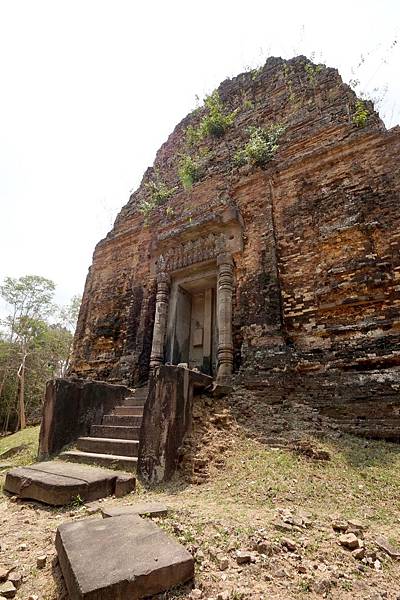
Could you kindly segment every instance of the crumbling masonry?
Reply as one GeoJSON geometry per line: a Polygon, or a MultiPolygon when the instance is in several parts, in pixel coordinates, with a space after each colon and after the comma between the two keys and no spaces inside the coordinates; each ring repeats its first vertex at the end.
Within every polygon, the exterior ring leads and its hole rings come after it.
{"type": "Polygon", "coordinates": [[[132,386],[148,379],[150,366],[185,362],[224,383],[238,381],[247,387],[264,387],[268,395],[312,403],[351,431],[392,439],[399,439],[400,385],[400,128],[387,130],[369,102],[364,103],[367,119],[357,119],[357,98],[334,69],[312,65],[304,56],[287,61],[271,57],[260,71],[244,73],[221,84],[218,91],[226,115],[234,113],[233,123],[220,135],[207,135],[189,145],[188,130],[196,130],[207,112],[206,106],[189,114],[176,128],[157,154],[154,166],[146,171],[141,185],[118,216],[111,232],[97,245],[87,280],[75,340],[71,375],[132,386]],[[249,126],[267,129],[279,123],[283,130],[272,158],[263,165],[239,164],[234,155],[249,141],[249,126]],[[190,189],[184,189],[178,175],[183,154],[201,161],[201,170],[190,189]],[[149,197],[149,182],[169,190],[169,196],[145,216],[140,208],[149,197]]]}

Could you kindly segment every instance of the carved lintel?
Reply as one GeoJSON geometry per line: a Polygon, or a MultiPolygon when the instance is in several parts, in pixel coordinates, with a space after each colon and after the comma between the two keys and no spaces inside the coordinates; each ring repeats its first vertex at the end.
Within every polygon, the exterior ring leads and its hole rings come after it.
{"type": "Polygon", "coordinates": [[[225,251],[226,245],[226,236],[223,232],[215,233],[210,232],[207,236],[199,237],[195,239],[179,243],[174,246],[169,248],[162,254],[161,253],[156,262],[156,273],[169,272],[184,268],[200,262],[215,259],[220,253],[225,251]]]}

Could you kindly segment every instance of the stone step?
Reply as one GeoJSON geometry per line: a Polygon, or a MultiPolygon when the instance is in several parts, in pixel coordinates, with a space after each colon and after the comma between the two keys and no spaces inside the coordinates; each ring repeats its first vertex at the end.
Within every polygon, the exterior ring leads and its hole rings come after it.
{"type": "Polygon", "coordinates": [[[130,472],[136,471],[137,459],[136,457],[131,457],[115,455],[96,453],[82,452],[78,450],[69,450],[71,451],[66,451],[60,454],[60,459],[87,464],[94,464],[111,468],[122,468],[130,472]]]}
{"type": "Polygon", "coordinates": [[[138,452],[139,442],[136,440],[107,438],[89,437],[80,437],[77,441],[77,449],[84,452],[103,454],[107,454],[132,457],[137,456],[138,452]]]}
{"type": "Polygon", "coordinates": [[[91,426],[90,437],[103,438],[125,439],[134,440],[139,440],[140,432],[140,427],[138,426],[100,425],[91,426]]]}
{"type": "Polygon", "coordinates": [[[132,406],[116,406],[113,410],[113,414],[115,415],[140,416],[140,418],[143,414],[143,408],[142,406],[138,407],[132,406]]]}
{"type": "Polygon", "coordinates": [[[147,398],[148,392],[148,387],[146,386],[147,387],[137,388],[135,389],[133,394],[131,395],[137,398],[147,398]]]}
{"type": "Polygon", "coordinates": [[[47,504],[59,506],[71,503],[78,496],[86,502],[112,495],[120,496],[135,490],[135,478],[132,474],[69,462],[54,460],[35,464],[25,467],[17,467],[8,472],[6,478],[4,486],[7,491],[20,497],[33,499],[47,504]]]}
{"type": "Polygon", "coordinates": [[[117,415],[104,415],[102,421],[102,425],[123,426],[140,427],[142,422],[142,416],[117,415]]]}
{"type": "Polygon", "coordinates": [[[140,398],[136,398],[136,396],[129,396],[131,397],[127,397],[122,400],[122,406],[143,407],[145,403],[146,399],[146,397],[140,398]]]}

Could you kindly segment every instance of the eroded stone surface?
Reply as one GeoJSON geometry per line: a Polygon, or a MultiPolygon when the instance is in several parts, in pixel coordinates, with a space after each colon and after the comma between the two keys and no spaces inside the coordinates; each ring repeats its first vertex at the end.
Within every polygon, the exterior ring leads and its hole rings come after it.
{"type": "Polygon", "coordinates": [[[194,560],[184,547],[170,537],[149,520],[142,519],[135,515],[126,515],[106,519],[84,520],[59,525],[56,537],[56,547],[60,564],[71,600],[81,600],[86,599],[107,600],[113,598],[134,600],[162,592],[180,583],[190,580],[194,573],[194,560]]]}
{"type": "Polygon", "coordinates": [[[131,491],[135,485],[135,478],[131,475],[114,471],[59,461],[48,461],[34,464],[28,467],[18,467],[11,470],[7,473],[4,488],[8,492],[23,498],[29,498],[53,505],[62,505],[70,503],[79,496],[84,501],[90,501],[114,494],[116,487],[121,490],[131,491]],[[122,479],[121,485],[117,482],[122,479]]]}
{"type": "Polygon", "coordinates": [[[116,506],[102,507],[101,511],[104,518],[106,518],[124,515],[134,515],[156,517],[165,516],[169,510],[167,506],[159,503],[142,502],[124,506],[116,506]]]}
{"type": "Polygon", "coordinates": [[[398,440],[400,363],[399,302],[400,213],[398,209],[400,134],[399,127],[387,131],[370,103],[365,104],[369,115],[363,128],[354,123],[357,98],[334,69],[316,67],[303,56],[287,61],[272,57],[256,75],[245,73],[222,83],[218,90],[226,111],[237,111],[234,125],[221,138],[209,136],[190,151],[196,161],[204,150],[208,152],[200,180],[195,182],[189,194],[182,186],[178,176],[181,156],[188,152],[186,136],[189,125],[196,128],[207,111],[204,107],[184,118],[158,152],[153,169],[148,169],[141,184],[119,215],[111,232],[97,245],[86,285],[75,340],[71,371],[82,377],[132,383],[148,379],[157,287],[151,261],[154,250],[170,240],[175,255],[164,264],[167,271],[191,267],[210,257],[206,242],[210,224],[221,221],[228,206],[237,211],[243,224],[243,249],[233,251],[235,283],[232,321],[234,368],[246,386],[265,386],[269,397],[314,404],[324,416],[337,420],[346,431],[398,440]],[[285,126],[276,155],[263,168],[233,165],[233,156],[248,139],[246,132],[249,126],[269,128],[273,123],[285,126]],[[173,192],[165,203],[151,211],[151,227],[144,227],[144,216],[137,207],[149,198],[148,185],[159,180],[173,192]]]}

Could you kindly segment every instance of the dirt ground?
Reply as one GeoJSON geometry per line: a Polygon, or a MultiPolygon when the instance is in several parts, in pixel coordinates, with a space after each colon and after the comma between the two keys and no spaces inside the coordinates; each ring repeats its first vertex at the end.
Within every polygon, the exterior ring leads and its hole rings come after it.
{"type": "Polygon", "coordinates": [[[121,499],[107,499],[85,506],[78,503],[58,510],[27,501],[16,501],[5,495],[0,496],[0,566],[13,568],[23,579],[15,598],[27,600],[35,593],[39,600],[67,600],[67,596],[55,553],[54,540],[59,523],[84,518],[99,519],[101,507],[150,500],[166,503],[171,509],[168,516],[158,519],[158,523],[186,546],[195,558],[196,572],[195,581],[181,588],[158,595],[159,600],[199,598],[218,600],[278,600],[325,597],[334,599],[393,600],[400,598],[400,560],[391,557],[378,544],[381,535],[392,545],[400,545],[399,478],[400,448],[392,444],[356,439],[328,429],[309,415],[298,416],[293,427],[290,406],[281,412],[275,407],[269,412],[264,398],[248,398],[249,414],[243,414],[244,398],[239,395],[231,400],[212,402],[204,397],[196,405],[194,433],[187,445],[179,476],[169,484],[151,491],[139,486],[137,492],[121,499]],[[353,532],[358,548],[353,552],[339,542],[345,532],[353,532]],[[47,563],[43,569],[37,568],[37,556],[47,554],[47,563]]]}

